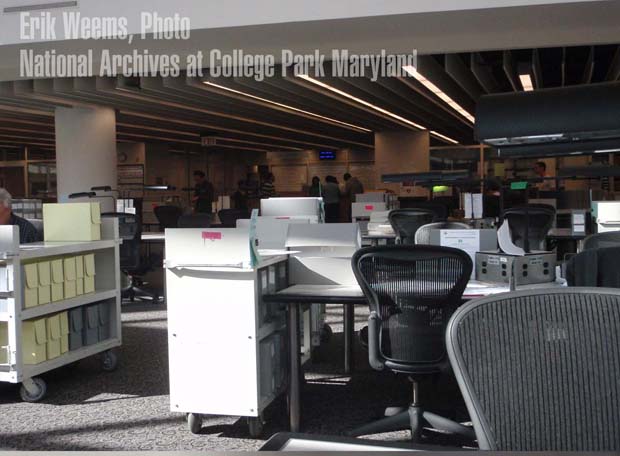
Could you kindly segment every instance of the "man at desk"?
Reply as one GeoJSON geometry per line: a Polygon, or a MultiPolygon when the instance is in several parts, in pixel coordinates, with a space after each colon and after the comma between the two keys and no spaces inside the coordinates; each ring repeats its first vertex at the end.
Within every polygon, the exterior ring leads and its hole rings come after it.
{"type": "Polygon", "coordinates": [[[212,184],[206,179],[206,174],[202,171],[198,170],[193,173],[195,185],[194,195],[192,201],[194,204],[194,213],[208,214],[212,213],[212,203],[214,199],[214,189],[212,184]]]}
{"type": "Polygon", "coordinates": [[[41,237],[35,227],[28,221],[12,213],[12,195],[5,189],[0,187],[0,225],[13,225],[19,227],[20,243],[23,244],[33,243],[42,241],[41,237]]]}

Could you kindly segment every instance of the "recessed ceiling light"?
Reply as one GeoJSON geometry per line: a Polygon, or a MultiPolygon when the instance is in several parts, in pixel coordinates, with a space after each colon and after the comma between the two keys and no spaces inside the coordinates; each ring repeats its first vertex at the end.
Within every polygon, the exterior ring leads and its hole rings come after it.
{"type": "Polygon", "coordinates": [[[527,74],[521,74],[520,73],[519,78],[523,87],[524,91],[533,91],[534,89],[533,85],[532,78],[529,74],[525,73],[527,74]]]}
{"type": "Polygon", "coordinates": [[[413,77],[452,109],[470,122],[475,124],[475,117],[472,115],[461,106],[432,82],[426,78],[413,66],[404,66],[403,69],[404,70],[413,77]]]}
{"type": "MultiPolygon", "coordinates": [[[[394,119],[420,130],[429,130],[422,125],[405,118],[373,104],[367,101],[350,94],[304,74],[300,74],[298,77],[318,86],[342,96],[394,119]]],[[[457,144],[459,142],[442,134],[430,130],[430,134],[440,139],[453,144],[457,144]]]]}
{"type": "Polygon", "coordinates": [[[368,133],[372,131],[372,130],[352,124],[311,112],[271,100],[260,97],[221,85],[207,81],[203,81],[204,84],[213,87],[239,95],[276,106],[293,111],[308,115],[320,119],[364,132],[368,133]]]}

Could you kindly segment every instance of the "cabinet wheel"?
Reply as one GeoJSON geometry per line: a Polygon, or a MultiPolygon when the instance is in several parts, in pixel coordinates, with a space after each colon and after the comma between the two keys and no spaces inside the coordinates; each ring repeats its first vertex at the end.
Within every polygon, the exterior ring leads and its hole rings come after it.
{"type": "Polygon", "coordinates": [[[28,379],[23,382],[20,388],[20,395],[21,399],[25,402],[32,403],[38,402],[44,398],[47,392],[47,384],[42,378],[38,377],[33,377],[35,378],[28,379]]]}
{"type": "Polygon", "coordinates": [[[249,433],[252,438],[259,438],[263,431],[263,421],[261,417],[248,417],[247,421],[249,433]]]}
{"type": "Polygon", "coordinates": [[[118,366],[118,356],[113,350],[108,350],[102,354],[102,369],[106,372],[112,372],[116,370],[118,366]]]}
{"type": "Polygon", "coordinates": [[[190,413],[187,416],[187,421],[188,427],[191,433],[194,434],[199,434],[202,428],[203,420],[202,415],[198,414],[190,413]]]}

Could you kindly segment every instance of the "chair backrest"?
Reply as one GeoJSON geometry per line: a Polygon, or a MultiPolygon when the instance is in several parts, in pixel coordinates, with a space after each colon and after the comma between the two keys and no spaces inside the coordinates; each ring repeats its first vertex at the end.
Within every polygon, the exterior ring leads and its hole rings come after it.
{"type": "Polygon", "coordinates": [[[119,223],[119,236],[122,242],[119,248],[120,266],[121,270],[126,271],[131,271],[139,269],[141,265],[141,227],[138,216],[134,214],[118,213],[102,213],[101,218],[117,218],[119,223]]]}
{"type": "Polygon", "coordinates": [[[27,221],[31,223],[34,227],[36,230],[38,234],[40,239],[43,240],[44,238],[44,227],[43,220],[41,219],[27,219],[27,221]]]}
{"type": "Polygon", "coordinates": [[[458,222],[438,222],[425,225],[419,228],[415,235],[415,244],[420,245],[430,245],[430,238],[432,230],[468,230],[473,228],[469,225],[464,223],[458,222]]]}
{"type": "Polygon", "coordinates": [[[448,327],[446,340],[450,361],[473,422],[480,448],[484,450],[511,451],[620,451],[620,338],[620,291],[600,288],[568,288],[510,293],[472,301],[456,311],[448,327]]]}
{"type": "Polygon", "coordinates": [[[223,227],[228,228],[235,228],[236,226],[237,220],[244,219],[249,219],[251,215],[249,211],[245,209],[223,209],[218,212],[218,216],[221,223],[223,227]]]}
{"type": "Polygon", "coordinates": [[[444,202],[438,199],[435,199],[431,201],[407,201],[403,204],[401,204],[401,209],[406,209],[427,210],[433,212],[435,215],[435,222],[444,221],[448,218],[449,214],[449,206],[444,202]]]}
{"type": "Polygon", "coordinates": [[[162,205],[154,208],[154,213],[159,223],[162,230],[169,228],[177,228],[179,219],[183,213],[183,211],[180,207],[176,206],[162,205]]]}
{"type": "Polygon", "coordinates": [[[569,286],[594,287],[620,288],[620,269],[617,265],[620,257],[620,244],[613,247],[598,248],[585,250],[570,258],[565,264],[565,277],[569,286]]]}
{"type": "Polygon", "coordinates": [[[462,296],[472,271],[472,262],[468,254],[461,250],[437,246],[379,246],[359,250],[352,258],[352,265],[355,276],[369,302],[371,313],[369,321],[369,358],[372,366],[377,369],[385,367],[396,372],[417,373],[437,372],[447,364],[444,336],[447,324],[452,314],[461,303],[462,296]]]}
{"type": "Polygon", "coordinates": [[[208,228],[211,226],[213,219],[213,215],[209,214],[202,214],[194,214],[182,215],[178,220],[178,228],[208,228]]]}
{"type": "Polygon", "coordinates": [[[542,250],[547,236],[554,222],[556,214],[555,208],[551,206],[547,205],[532,204],[532,205],[517,206],[506,210],[502,213],[502,220],[507,220],[509,224],[513,243],[528,252],[532,250],[542,250]]]}
{"type": "Polygon", "coordinates": [[[620,247],[620,230],[615,232],[607,232],[595,234],[590,236],[586,238],[584,242],[583,249],[586,250],[601,248],[616,247],[620,247]]]}
{"type": "Polygon", "coordinates": [[[435,213],[428,209],[398,209],[390,212],[389,217],[389,221],[392,226],[397,237],[397,242],[401,244],[409,244],[411,245],[415,243],[415,234],[420,227],[431,223],[439,221],[435,213]]]}

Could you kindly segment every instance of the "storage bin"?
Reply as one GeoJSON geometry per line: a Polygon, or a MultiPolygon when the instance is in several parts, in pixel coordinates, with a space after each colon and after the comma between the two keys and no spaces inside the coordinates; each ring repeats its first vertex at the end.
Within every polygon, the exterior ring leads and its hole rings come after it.
{"type": "Polygon", "coordinates": [[[43,204],[43,210],[44,232],[45,241],[94,241],[101,240],[101,222],[100,203],[63,203],[61,204],[43,204]]]}
{"type": "Polygon", "coordinates": [[[104,341],[110,339],[111,335],[111,317],[110,319],[111,306],[110,302],[103,302],[98,304],[99,331],[98,340],[99,342],[104,341]]]}
{"type": "Polygon", "coordinates": [[[84,257],[81,255],[75,257],[76,265],[76,293],[78,296],[84,294],[84,272],[85,274],[84,267],[84,257]]]}
{"type": "Polygon", "coordinates": [[[47,359],[49,360],[57,358],[61,355],[61,340],[62,336],[61,331],[60,315],[58,314],[46,318],[47,344],[47,359]]]}
{"type": "Polygon", "coordinates": [[[61,341],[61,354],[67,353],[69,350],[69,333],[70,333],[68,312],[64,312],[59,314],[60,323],[61,341]]]}
{"type": "Polygon", "coordinates": [[[35,320],[24,321],[22,325],[22,349],[23,363],[26,365],[33,365],[41,363],[47,360],[47,340],[46,319],[39,319],[35,320]]]}
{"type": "Polygon", "coordinates": [[[95,292],[95,277],[96,273],[95,266],[95,254],[88,254],[84,256],[84,293],[86,294],[95,292]]]}
{"type": "Polygon", "coordinates": [[[69,325],[69,350],[73,351],[82,347],[84,343],[83,341],[84,337],[84,312],[82,308],[71,309],[68,313],[69,325]]]}
{"type": "Polygon", "coordinates": [[[51,294],[52,302],[56,302],[64,299],[64,274],[63,259],[56,259],[51,261],[51,269],[52,277],[51,290],[51,294]]]}
{"type": "Polygon", "coordinates": [[[24,308],[30,308],[38,306],[38,290],[39,286],[38,271],[37,263],[31,263],[29,264],[24,264],[23,269],[23,296],[24,308]]]}
{"type": "Polygon", "coordinates": [[[69,257],[63,259],[64,277],[64,299],[68,299],[73,298],[77,296],[76,271],[76,262],[75,257],[69,257]]]}
{"type": "Polygon", "coordinates": [[[276,391],[276,385],[274,372],[275,350],[274,336],[270,336],[260,342],[259,346],[260,385],[260,390],[261,400],[269,397],[276,391]]]}
{"type": "Polygon", "coordinates": [[[38,290],[38,304],[42,305],[50,303],[52,298],[51,291],[51,263],[48,261],[42,261],[37,264],[38,270],[38,279],[39,283],[38,290]]]}
{"type": "Polygon", "coordinates": [[[83,325],[83,344],[87,346],[95,344],[99,341],[99,307],[97,303],[92,305],[86,306],[83,309],[84,314],[83,315],[84,320],[83,325]]]}

